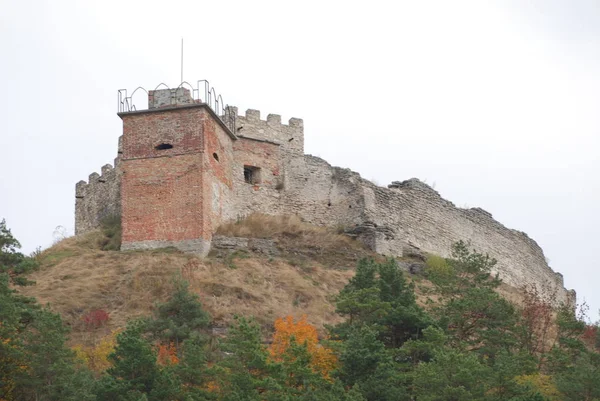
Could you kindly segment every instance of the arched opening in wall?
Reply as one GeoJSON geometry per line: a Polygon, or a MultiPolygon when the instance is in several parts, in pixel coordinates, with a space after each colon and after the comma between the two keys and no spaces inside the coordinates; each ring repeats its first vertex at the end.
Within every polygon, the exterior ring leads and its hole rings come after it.
{"type": "Polygon", "coordinates": [[[261,170],[260,168],[253,166],[244,165],[244,181],[249,184],[259,184],[261,180],[260,174],[261,170]]]}
{"type": "Polygon", "coordinates": [[[219,158],[217,153],[213,153],[212,155],[215,160],[218,161],[219,161],[219,158]]]}
{"type": "Polygon", "coordinates": [[[156,150],[163,150],[172,149],[173,147],[173,145],[166,143],[162,143],[156,146],[155,147],[156,150]]]}

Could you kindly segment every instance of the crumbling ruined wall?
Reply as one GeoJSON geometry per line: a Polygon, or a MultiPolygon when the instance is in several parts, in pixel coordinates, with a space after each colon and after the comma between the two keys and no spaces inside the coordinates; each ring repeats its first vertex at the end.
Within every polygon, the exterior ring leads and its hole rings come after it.
{"type": "Polygon", "coordinates": [[[287,172],[285,194],[283,203],[285,212],[289,214],[296,214],[312,224],[336,227],[343,227],[356,225],[363,221],[365,208],[362,192],[362,180],[358,174],[346,169],[332,166],[322,159],[307,154],[299,158],[293,158],[287,161],[286,172],[287,172]]]}
{"type": "Polygon", "coordinates": [[[120,174],[119,169],[107,164],[101,168],[102,174],[94,173],[90,174],[88,182],[80,181],[76,184],[75,227],[75,234],[81,234],[87,232],[100,226],[103,219],[112,216],[120,216],[121,212],[120,203],[120,174]]]}
{"type": "Polygon", "coordinates": [[[83,234],[100,226],[103,219],[107,217],[117,216],[121,216],[121,174],[120,163],[122,151],[122,137],[119,137],[118,144],[118,154],[114,161],[114,167],[109,164],[105,165],[101,168],[101,175],[95,172],[90,174],[87,182],[82,180],[76,184],[75,195],[76,200],[75,205],[75,235],[83,234]]]}
{"type": "Polygon", "coordinates": [[[391,255],[401,255],[406,248],[417,248],[423,251],[444,256],[450,256],[451,245],[459,239],[470,243],[470,247],[497,259],[496,270],[506,284],[518,288],[525,285],[534,285],[544,294],[559,302],[571,303],[575,294],[567,292],[564,288],[562,275],[553,271],[548,265],[542,250],[537,243],[522,232],[510,229],[493,219],[491,214],[479,208],[461,209],[443,198],[432,188],[416,179],[412,179],[401,183],[397,182],[392,184],[390,189],[378,187],[368,182],[364,182],[364,190],[367,221],[371,231],[366,235],[376,252],[391,255]]]}
{"type": "Polygon", "coordinates": [[[300,157],[284,153],[285,186],[278,196],[267,196],[259,191],[245,193],[250,199],[245,202],[245,210],[274,214],[294,214],[313,224],[337,227],[357,237],[378,253],[393,256],[401,256],[416,249],[428,253],[450,256],[451,245],[460,240],[469,242],[471,248],[497,259],[496,270],[506,284],[518,288],[527,285],[534,285],[541,292],[557,302],[574,303],[575,293],[565,290],[562,275],[553,271],[548,265],[542,250],[537,243],[522,232],[510,229],[493,219],[491,214],[479,208],[461,209],[443,198],[432,188],[416,179],[394,183],[388,188],[379,187],[350,170],[332,166],[322,159],[308,155],[300,157]]]}
{"type": "MultiPolygon", "coordinates": [[[[322,159],[304,154],[303,122],[299,119],[290,119],[287,125],[281,123],[281,116],[270,114],[266,120],[260,120],[260,111],[248,109],[244,116],[237,116],[237,109],[230,107],[229,119],[235,114],[235,136],[227,133],[222,126],[202,115],[194,117],[203,125],[193,129],[193,113],[200,113],[189,105],[183,107],[175,125],[159,115],[146,116],[148,127],[136,127],[140,140],[129,140],[128,151],[154,157],[156,151],[147,145],[165,142],[176,144],[174,148],[159,153],[172,156],[149,163],[130,157],[129,173],[151,186],[156,182],[166,186],[148,201],[143,192],[136,195],[136,186],[127,186],[123,201],[131,207],[148,209],[139,211],[139,219],[169,219],[167,236],[170,241],[177,241],[181,235],[188,237],[191,229],[202,242],[202,251],[206,251],[213,233],[222,222],[230,221],[256,212],[277,215],[296,215],[313,224],[340,228],[361,240],[375,251],[385,255],[398,256],[415,250],[448,257],[453,243],[459,240],[470,241],[470,247],[498,259],[496,269],[505,283],[514,287],[533,285],[557,302],[575,303],[575,293],[564,289],[562,277],[548,266],[541,247],[524,233],[504,227],[487,212],[479,208],[461,209],[443,198],[432,188],[416,179],[393,183],[387,188],[377,186],[351,170],[332,166],[322,159]],[[249,183],[244,176],[244,167],[260,168],[260,179],[249,183]],[[147,201],[135,206],[140,196],[147,201]],[[197,156],[180,153],[197,152],[197,156]],[[162,215],[168,209],[169,215],[162,215]]],[[[118,156],[115,169],[108,165],[102,168],[102,176],[91,174],[88,183],[81,181],[76,185],[76,233],[80,234],[97,227],[104,216],[121,213],[121,185],[122,167],[118,156]]],[[[153,102],[162,104],[167,102],[153,93],[153,102]]],[[[153,223],[138,227],[159,227],[153,223]]],[[[127,136],[130,129],[126,123],[124,130],[127,136]]]]}

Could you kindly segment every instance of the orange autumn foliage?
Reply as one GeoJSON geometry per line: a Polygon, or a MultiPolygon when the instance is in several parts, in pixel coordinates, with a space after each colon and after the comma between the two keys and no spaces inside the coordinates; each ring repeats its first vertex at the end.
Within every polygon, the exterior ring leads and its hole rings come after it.
{"type": "Polygon", "coordinates": [[[306,344],[307,350],[311,357],[310,367],[316,372],[320,373],[324,378],[329,379],[330,372],[337,366],[337,359],[332,350],[323,346],[319,342],[318,335],[315,327],[307,322],[305,314],[301,319],[295,323],[293,317],[278,318],[275,322],[275,329],[271,346],[269,348],[270,357],[275,361],[280,362],[284,360],[283,356],[287,352],[293,336],[297,344],[306,344]]]}
{"type": "Polygon", "coordinates": [[[206,383],[205,388],[208,392],[214,393],[218,393],[220,391],[220,387],[218,383],[215,381],[208,381],[210,382],[206,383]]]}
{"type": "Polygon", "coordinates": [[[158,347],[157,363],[162,366],[173,365],[177,364],[179,362],[179,358],[177,356],[177,350],[173,342],[172,342],[167,345],[161,343],[158,347]]]}

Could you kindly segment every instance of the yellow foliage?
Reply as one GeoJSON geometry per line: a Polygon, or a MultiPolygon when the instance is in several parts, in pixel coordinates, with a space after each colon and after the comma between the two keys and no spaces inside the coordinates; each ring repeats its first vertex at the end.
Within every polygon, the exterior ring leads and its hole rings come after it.
{"type": "Polygon", "coordinates": [[[293,336],[297,344],[306,344],[308,352],[311,356],[311,360],[310,364],[313,371],[320,373],[324,378],[329,379],[330,372],[337,366],[337,358],[333,353],[333,351],[319,344],[316,328],[307,322],[305,314],[296,324],[292,316],[287,316],[285,319],[279,318],[274,322],[275,330],[272,343],[269,348],[269,352],[272,359],[279,362],[283,361],[283,357],[290,345],[291,339],[293,336]]]}
{"type": "Polygon", "coordinates": [[[81,345],[74,346],[72,349],[75,351],[76,357],[90,369],[96,373],[100,373],[111,367],[111,363],[107,357],[114,351],[116,344],[116,335],[118,332],[117,330],[104,337],[93,347],[85,347],[81,345]]]}
{"type": "Polygon", "coordinates": [[[526,386],[530,388],[534,391],[539,393],[548,399],[552,401],[558,401],[562,400],[561,393],[556,387],[551,377],[543,374],[537,373],[538,374],[516,376],[515,381],[520,385],[526,386]]]}
{"type": "Polygon", "coordinates": [[[450,270],[450,268],[447,263],[445,258],[441,257],[437,255],[429,255],[427,258],[426,263],[429,268],[440,271],[441,272],[450,270]]]}
{"type": "Polygon", "coordinates": [[[454,271],[451,266],[447,263],[446,259],[436,255],[429,255],[426,261],[427,271],[437,277],[444,278],[448,278],[454,276],[454,271]]]}

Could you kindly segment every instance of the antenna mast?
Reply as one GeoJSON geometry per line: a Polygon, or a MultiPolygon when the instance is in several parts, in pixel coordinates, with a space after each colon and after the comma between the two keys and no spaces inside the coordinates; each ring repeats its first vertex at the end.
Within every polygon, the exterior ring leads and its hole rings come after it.
{"type": "Polygon", "coordinates": [[[183,38],[182,36],[181,43],[181,78],[180,82],[183,82],[183,38]]]}

